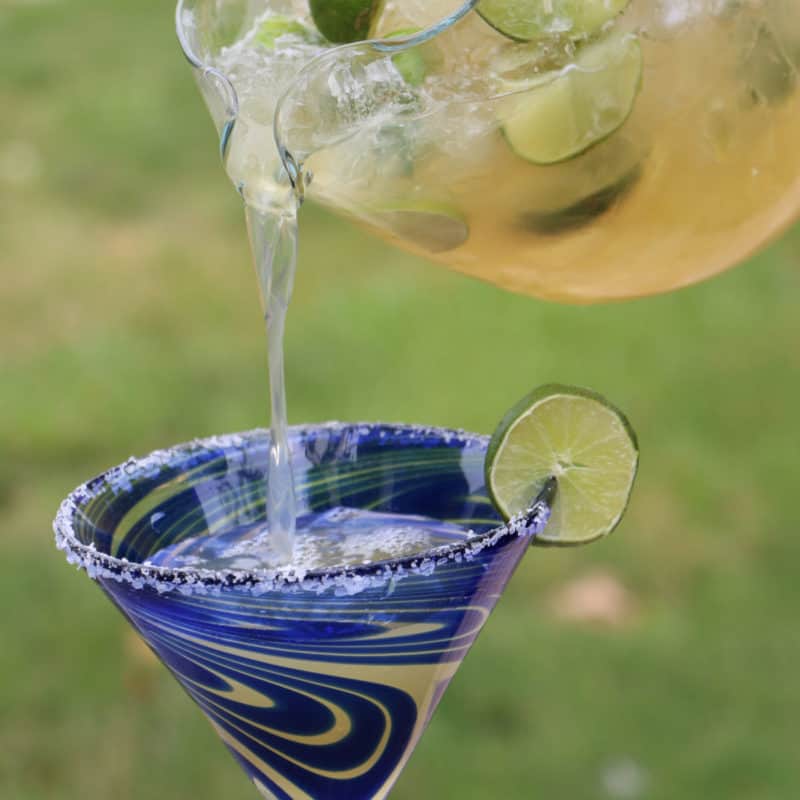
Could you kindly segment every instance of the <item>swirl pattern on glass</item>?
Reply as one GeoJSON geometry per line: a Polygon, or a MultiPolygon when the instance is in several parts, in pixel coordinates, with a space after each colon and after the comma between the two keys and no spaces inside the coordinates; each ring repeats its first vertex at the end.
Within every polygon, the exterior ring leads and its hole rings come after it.
{"type": "Polygon", "coordinates": [[[483,626],[537,527],[501,526],[482,485],[486,439],[458,432],[405,426],[327,425],[292,430],[290,440],[301,516],[339,507],[428,517],[469,529],[462,541],[401,560],[302,575],[203,571],[152,566],[159,552],[188,538],[216,534],[265,519],[264,487],[269,441],[264,431],[194,443],[123,465],[78,489],[55,525],[60,545],[91,574],[194,699],[265,798],[382,798],[388,794],[447,686],[483,626]]]}

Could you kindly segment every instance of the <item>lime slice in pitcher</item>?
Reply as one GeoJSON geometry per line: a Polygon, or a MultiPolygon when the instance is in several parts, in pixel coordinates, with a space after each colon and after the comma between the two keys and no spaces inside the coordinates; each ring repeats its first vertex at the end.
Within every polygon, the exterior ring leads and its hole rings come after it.
{"type": "MultiPolygon", "coordinates": [[[[430,52],[430,44],[415,47],[400,52],[392,57],[392,62],[407,84],[414,87],[421,86],[429,72],[429,66],[427,56],[430,52]]],[[[421,31],[417,28],[406,28],[387,34],[385,39],[402,38],[410,38],[421,31]]]]}
{"type": "Polygon", "coordinates": [[[321,34],[329,41],[335,43],[350,43],[368,39],[374,21],[381,13],[385,0],[309,0],[309,6],[313,20],[321,34]]]}
{"type": "Polygon", "coordinates": [[[512,93],[499,105],[503,132],[512,149],[522,158],[538,164],[550,164],[572,158],[605,139],[620,127],[630,115],[641,83],[642,65],[641,49],[636,36],[616,35],[587,46],[580,51],[573,64],[553,75],[540,77],[529,85],[510,84],[508,88],[512,93]]]}
{"type": "Polygon", "coordinates": [[[529,41],[550,35],[559,35],[574,38],[583,38],[594,34],[626,8],[630,0],[481,0],[477,7],[478,13],[495,29],[509,38],[521,41],[529,41]]]}
{"type": "Polygon", "coordinates": [[[255,35],[255,41],[267,49],[275,49],[277,40],[285,36],[295,36],[304,42],[311,43],[319,39],[318,34],[297,20],[281,15],[270,15],[263,21],[255,35]]]}
{"type": "Polygon", "coordinates": [[[440,253],[455,249],[463,244],[469,238],[469,226],[458,210],[444,202],[414,200],[404,203],[388,204],[368,217],[368,221],[417,247],[432,253],[440,253]]]}

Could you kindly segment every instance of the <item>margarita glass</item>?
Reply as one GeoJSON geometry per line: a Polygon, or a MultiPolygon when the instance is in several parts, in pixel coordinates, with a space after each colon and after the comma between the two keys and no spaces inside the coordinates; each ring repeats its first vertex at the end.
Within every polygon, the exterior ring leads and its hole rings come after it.
{"type": "Polygon", "coordinates": [[[565,302],[594,302],[664,292],[702,280],[740,261],[795,220],[800,204],[800,11],[797,0],[634,0],[538,3],[528,0],[450,1],[388,0],[372,21],[370,36],[391,38],[336,47],[318,33],[305,0],[182,0],[178,12],[179,34],[219,128],[226,169],[250,206],[270,205],[285,177],[276,156],[272,122],[286,164],[300,190],[391,241],[441,264],[516,291],[565,302]],[[291,18],[293,25],[276,35],[276,19],[291,18]]]}
{"type": "Polygon", "coordinates": [[[449,430],[407,426],[330,424],[291,429],[289,438],[300,518],[357,512],[403,518],[438,534],[439,546],[404,558],[304,572],[288,567],[277,571],[170,567],[170,555],[188,542],[213,542],[216,535],[251,529],[265,518],[264,482],[268,479],[269,439],[266,431],[198,441],[127,462],[78,488],[62,505],[55,524],[58,546],[94,579],[195,700],[242,767],[266,798],[384,798],[392,787],[455,672],[492,611],[512,573],[550,516],[545,496],[509,524],[503,524],[486,495],[483,478],[487,438],[449,430]]]}

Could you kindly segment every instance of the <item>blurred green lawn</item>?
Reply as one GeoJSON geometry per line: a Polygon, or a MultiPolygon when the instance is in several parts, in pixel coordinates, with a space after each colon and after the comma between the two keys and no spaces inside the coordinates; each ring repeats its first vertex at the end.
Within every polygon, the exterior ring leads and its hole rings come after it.
{"type": "MultiPolygon", "coordinates": [[[[288,336],[288,380],[292,421],[338,418],[422,421],[489,431],[506,408],[534,384],[553,380],[591,385],[626,409],[639,433],[643,465],[628,518],[613,539],[583,551],[533,551],[456,679],[393,796],[399,800],[513,798],[767,800],[800,797],[800,627],[797,466],[800,437],[800,230],[742,269],[672,296],[592,309],[559,307],[512,296],[400,255],[317,210],[304,211],[302,255],[288,336]],[[565,621],[554,610],[553,593],[600,570],[628,591],[628,613],[614,625],[565,621]]],[[[216,160],[213,131],[174,41],[169,0],[45,1],[7,0],[0,8],[0,516],[0,627],[0,796],[5,800],[253,799],[254,791],[180,688],[134,639],[116,610],[53,549],[50,521],[62,496],[80,481],[125,457],[196,436],[260,426],[267,422],[264,343],[239,203],[216,160]]]]}

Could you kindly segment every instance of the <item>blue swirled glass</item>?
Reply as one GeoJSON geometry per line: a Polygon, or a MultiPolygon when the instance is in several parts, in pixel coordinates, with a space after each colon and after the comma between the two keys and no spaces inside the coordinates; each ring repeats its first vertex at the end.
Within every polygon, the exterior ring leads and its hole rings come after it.
{"type": "Polygon", "coordinates": [[[403,426],[334,424],[291,429],[290,441],[301,516],[340,507],[423,516],[469,528],[474,536],[412,557],[353,568],[308,573],[172,569],[155,565],[159,551],[196,536],[209,536],[264,520],[269,436],[263,432],[216,438],[181,446],[121,465],[77,489],[63,504],[56,521],[57,542],[72,561],[87,570],[204,711],[214,728],[266,798],[382,798],[388,794],[447,686],[482,627],[548,511],[528,516],[523,523],[503,527],[486,495],[482,473],[487,439],[454,431],[403,426]]]}

